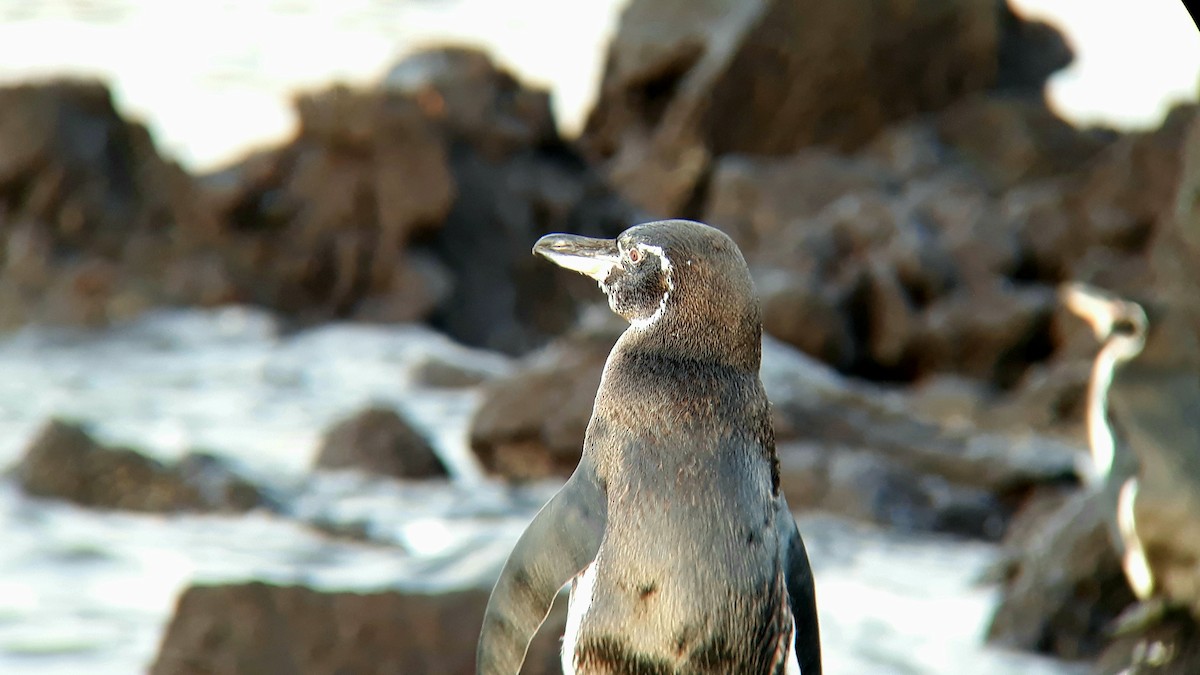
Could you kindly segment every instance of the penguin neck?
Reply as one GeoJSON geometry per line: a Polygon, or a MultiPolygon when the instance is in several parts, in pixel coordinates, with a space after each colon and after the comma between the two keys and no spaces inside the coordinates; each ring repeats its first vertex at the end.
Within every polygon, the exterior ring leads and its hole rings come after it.
{"type": "Polygon", "coordinates": [[[621,336],[617,346],[624,351],[657,355],[665,358],[690,361],[734,368],[757,374],[761,363],[761,326],[756,317],[734,322],[720,320],[714,317],[704,319],[688,320],[683,316],[668,314],[647,325],[632,324],[621,336]]]}
{"type": "Polygon", "coordinates": [[[1111,340],[1103,347],[1094,361],[1089,389],[1086,414],[1089,440],[1093,460],[1094,480],[1101,483],[1112,471],[1117,442],[1109,416],[1108,405],[1108,398],[1117,366],[1136,355],[1136,351],[1131,350],[1129,345],[1121,341],[1111,340]]]}

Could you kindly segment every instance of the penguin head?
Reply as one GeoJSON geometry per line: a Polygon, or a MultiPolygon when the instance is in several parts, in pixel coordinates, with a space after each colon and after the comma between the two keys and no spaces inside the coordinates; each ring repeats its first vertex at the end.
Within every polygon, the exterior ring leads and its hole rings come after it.
{"type": "Polygon", "coordinates": [[[1148,321],[1146,311],[1137,303],[1122,299],[1104,290],[1080,282],[1066,283],[1059,289],[1060,297],[1068,309],[1089,323],[1097,339],[1125,358],[1136,356],[1144,346],[1148,329],[1148,321]]]}
{"type": "Polygon", "coordinates": [[[715,228],[694,221],[668,220],[632,226],[614,239],[596,239],[568,234],[550,234],[539,239],[532,250],[559,265],[594,278],[608,298],[610,309],[630,322],[633,332],[679,344],[718,352],[722,345],[736,349],[752,343],[756,355],[761,337],[761,322],[759,306],[744,258],[732,239],[715,228]]]}

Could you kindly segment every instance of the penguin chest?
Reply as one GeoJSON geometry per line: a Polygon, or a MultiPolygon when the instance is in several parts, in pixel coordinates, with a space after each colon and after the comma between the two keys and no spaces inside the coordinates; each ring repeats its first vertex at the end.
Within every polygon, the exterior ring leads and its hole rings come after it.
{"type": "MultiPolygon", "coordinates": [[[[599,556],[572,580],[561,654],[562,672],[568,675],[589,675],[593,673],[654,672],[704,673],[751,672],[778,675],[796,675],[801,673],[793,647],[795,634],[789,611],[781,608],[785,615],[763,624],[755,622],[787,599],[757,597],[715,604],[697,588],[659,579],[658,589],[650,585],[632,585],[634,598],[627,592],[630,584],[614,580],[634,578],[623,565],[603,564],[599,556]],[[702,652],[705,645],[715,646],[717,652],[728,652],[720,664],[697,665],[695,652],[702,652]],[[734,605],[753,605],[762,603],[752,617],[725,610],[734,605]],[[757,649],[745,645],[754,635],[760,636],[757,649]]],[[[703,664],[710,657],[700,657],[703,664]]]]}
{"type": "Polygon", "coordinates": [[[562,652],[562,667],[564,675],[576,675],[576,650],[583,621],[592,604],[598,570],[599,555],[594,561],[584,568],[583,572],[573,579],[569,599],[567,620],[564,632],[562,652]]]}

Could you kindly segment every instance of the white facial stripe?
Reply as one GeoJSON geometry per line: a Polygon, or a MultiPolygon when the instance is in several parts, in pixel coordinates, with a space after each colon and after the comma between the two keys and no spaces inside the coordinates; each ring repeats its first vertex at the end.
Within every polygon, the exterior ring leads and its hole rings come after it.
{"type": "Polygon", "coordinates": [[[638,249],[655,254],[658,258],[667,284],[667,289],[660,300],[658,308],[650,317],[634,319],[630,322],[634,328],[643,329],[651,326],[659,320],[665,311],[668,300],[674,288],[672,276],[672,266],[661,247],[645,244],[637,244],[638,249]]]}
{"type": "Polygon", "coordinates": [[[598,281],[602,282],[609,274],[614,266],[619,264],[619,259],[609,256],[577,256],[561,253],[551,250],[546,250],[541,253],[548,258],[558,266],[584,274],[598,281]]]}

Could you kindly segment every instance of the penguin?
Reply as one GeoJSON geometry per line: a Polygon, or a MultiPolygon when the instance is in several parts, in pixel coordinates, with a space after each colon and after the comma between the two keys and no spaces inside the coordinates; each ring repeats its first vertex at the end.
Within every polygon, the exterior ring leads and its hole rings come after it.
{"type": "Polygon", "coordinates": [[[1069,308],[1089,322],[1103,346],[1095,360],[1088,398],[1087,420],[1095,467],[1090,483],[1100,494],[1118,535],[1116,547],[1132,590],[1145,607],[1142,612],[1151,619],[1170,608],[1184,608],[1200,622],[1200,378],[1183,367],[1142,365],[1134,360],[1144,349],[1151,326],[1143,306],[1088,285],[1077,283],[1066,285],[1060,293],[1069,308]]]}
{"type": "Polygon", "coordinates": [[[1139,600],[1145,601],[1151,597],[1154,584],[1144,546],[1137,532],[1133,506],[1138,490],[1138,461],[1131,449],[1116,433],[1109,411],[1109,394],[1117,368],[1139,355],[1144,347],[1148,321],[1142,306],[1118,298],[1097,288],[1074,281],[1060,287],[1060,297],[1066,307],[1087,322],[1102,345],[1094,360],[1086,397],[1085,413],[1090,454],[1089,461],[1080,463],[1079,472],[1084,483],[1097,497],[1104,513],[1112,545],[1121,560],[1126,579],[1139,600]]]}
{"type": "Polygon", "coordinates": [[[512,550],[488,601],[477,651],[478,675],[514,675],[520,670],[530,641],[562,586],[572,583],[561,663],[565,674],[820,675],[822,669],[815,588],[805,545],[782,493],[769,404],[760,379],[761,311],[747,266],[735,242],[715,228],[688,220],[665,220],[633,226],[612,240],[553,233],[538,240],[533,251],[558,265],[596,279],[614,312],[629,322],[606,361],[577,468],[561,490],[542,508],[512,550]]]}

